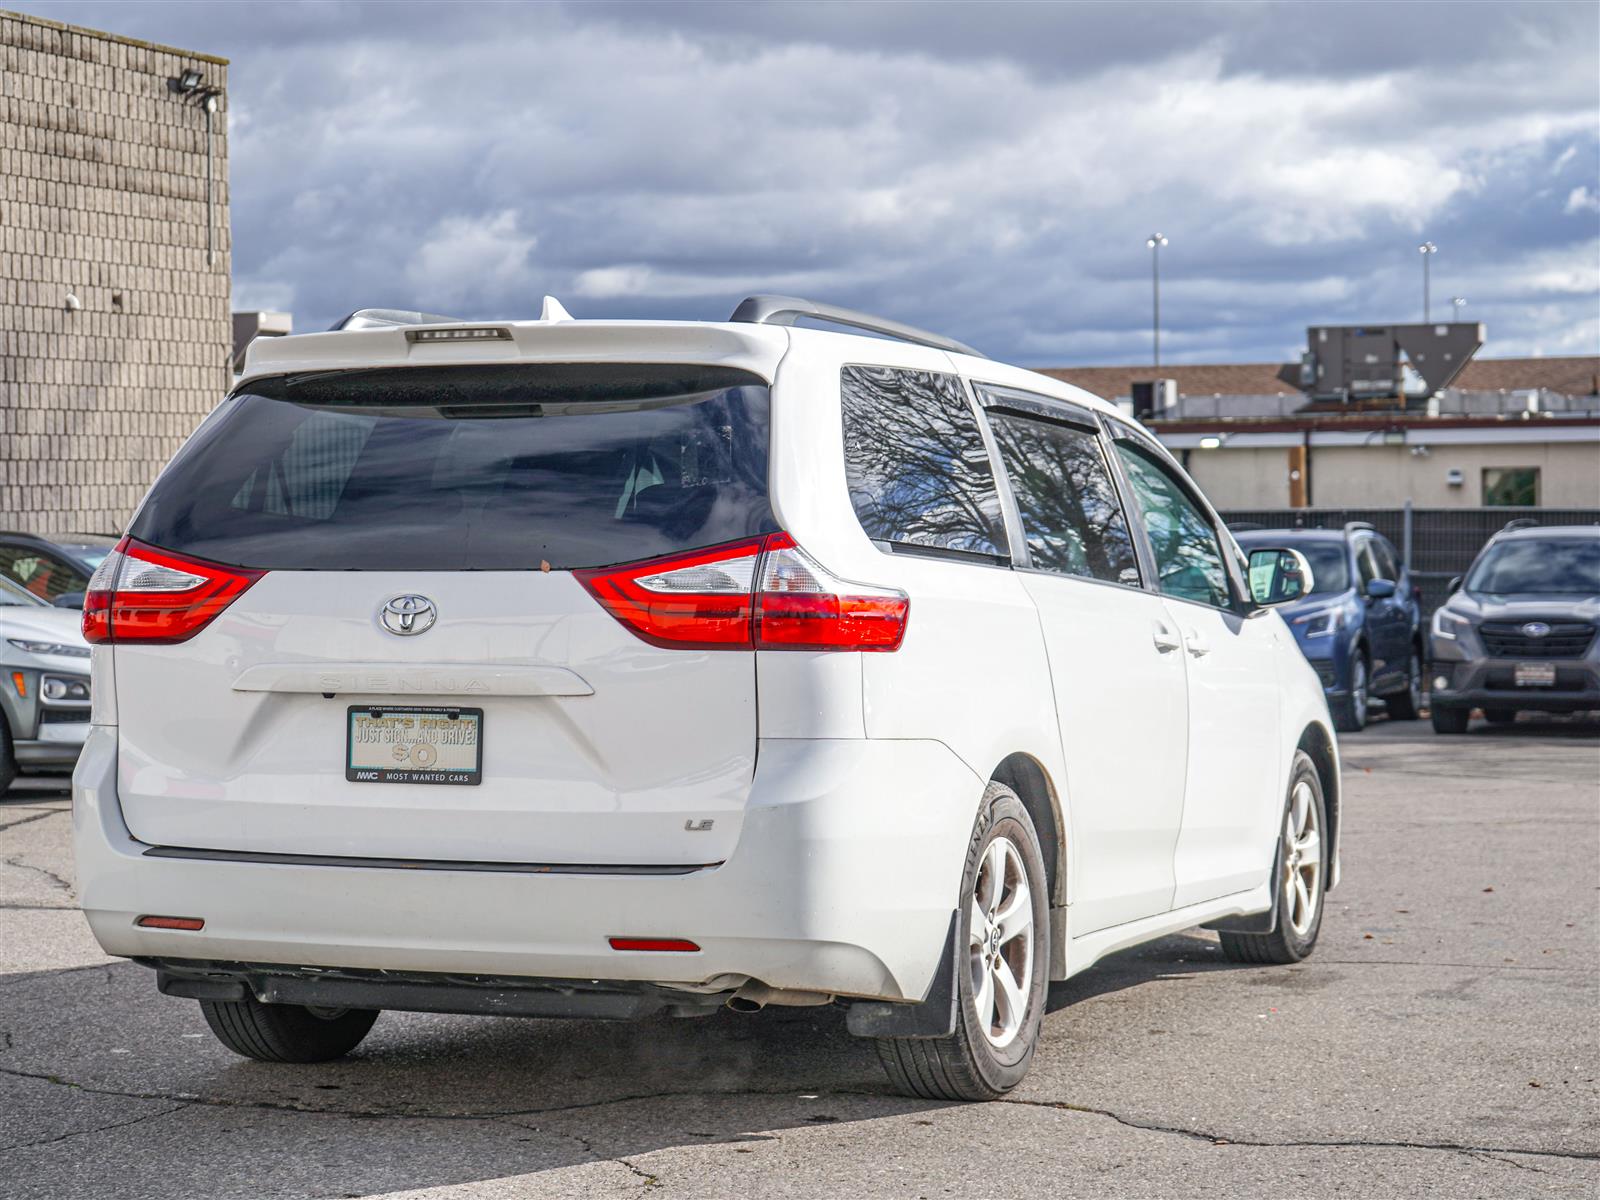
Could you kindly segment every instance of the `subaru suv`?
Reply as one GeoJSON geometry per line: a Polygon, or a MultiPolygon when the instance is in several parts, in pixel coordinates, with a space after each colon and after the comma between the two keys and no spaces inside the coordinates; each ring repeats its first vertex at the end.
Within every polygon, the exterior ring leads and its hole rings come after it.
{"type": "Polygon", "coordinates": [[[1600,526],[1532,527],[1526,519],[1514,522],[1487,542],[1463,578],[1452,580],[1449,600],[1434,613],[1430,636],[1431,718],[1436,733],[1466,733],[1473,708],[1480,708],[1491,724],[1511,724],[1519,711],[1560,712],[1600,710],[1600,641],[1595,637],[1600,620],[1600,526]]]}
{"type": "Polygon", "coordinates": [[[150,967],[161,993],[196,1000],[222,1043],[259,1061],[322,1061],[352,1051],[384,1009],[545,1017],[689,1016],[775,1005],[843,1004],[851,1032],[875,1039],[896,1087],[927,1098],[994,1098],[1023,1078],[1039,1037],[1047,988],[1113,951],[1204,923],[1236,962],[1291,963],[1311,953],[1339,866],[1340,778],[1324,691],[1273,606],[1301,596],[1312,572],[1292,548],[1259,546],[1247,560],[1185,473],[1147,433],[1089,394],[907,326],[800,300],[753,296],[725,323],[573,321],[551,300],[539,321],[473,323],[379,312],[331,333],[257,340],[238,384],[160,476],[85,600],[96,706],[73,794],[82,907],[102,947],[150,967]]]}
{"type": "Polygon", "coordinates": [[[1314,582],[1312,593],[1282,610],[1282,615],[1323,684],[1337,730],[1357,732],[1366,726],[1371,699],[1379,698],[1391,720],[1414,720],[1422,710],[1423,658],[1421,613],[1416,589],[1392,544],[1369,524],[1351,523],[1338,530],[1260,530],[1235,527],[1241,547],[1284,546],[1300,550],[1312,567],[1314,582]]]}

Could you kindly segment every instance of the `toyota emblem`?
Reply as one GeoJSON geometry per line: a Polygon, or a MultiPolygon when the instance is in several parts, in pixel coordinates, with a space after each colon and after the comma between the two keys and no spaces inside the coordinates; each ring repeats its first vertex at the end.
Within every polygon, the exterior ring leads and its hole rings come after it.
{"type": "Polygon", "coordinates": [[[436,606],[428,597],[415,594],[402,594],[385,601],[380,613],[380,620],[385,629],[396,635],[407,636],[419,634],[431,628],[437,617],[436,606]]]}
{"type": "Polygon", "coordinates": [[[1551,626],[1545,622],[1534,621],[1526,623],[1521,626],[1521,633],[1530,638],[1543,638],[1549,635],[1551,631],[1551,626]]]}

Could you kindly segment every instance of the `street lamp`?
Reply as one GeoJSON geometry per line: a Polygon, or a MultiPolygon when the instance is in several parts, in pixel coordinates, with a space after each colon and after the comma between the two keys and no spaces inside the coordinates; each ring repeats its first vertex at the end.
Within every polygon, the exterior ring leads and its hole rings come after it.
{"type": "Polygon", "coordinates": [[[1437,253],[1437,246],[1430,241],[1426,241],[1417,248],[1422,256],[1423,276],[1424,324],[1428,323],[1431,319],[1430,292],[1430,278],[1429,265],[1431,256],[1437,253]]]}
{"type": "Polygon", "coordinates": [[[1454,309],[1454,314],[1455,320],[1459,322],[1461,319],[1461,310],[1467,302],[1466,297],[1456,296],[1451,298],[1450,302],[1454,309]]]}
{"type": "Polygon", "coordinates": [[[1168,239],[1164,234],[1157,232],[1147,238],[1146,246],[1152,250],[1153,316],[1153,348],[1154,366],[1158,369],[1160,364],[1159,341],[1160,319],[1159,278],[1159,250],[1168,244],[1168,239]]]}
{"type": "Polygon", "coordinates": [[[197,102],[205,114],[206,174],[206,196],[207,216],[206,221],[207,265],[214,264],[216,259],[214,201],[214,116],[218,109],[218,98],[224,94],[220,87],[205,86],[203,73],[196,68],[185,68],[178,77],[168,78],[168,89],[185,100],[197,102]]]}

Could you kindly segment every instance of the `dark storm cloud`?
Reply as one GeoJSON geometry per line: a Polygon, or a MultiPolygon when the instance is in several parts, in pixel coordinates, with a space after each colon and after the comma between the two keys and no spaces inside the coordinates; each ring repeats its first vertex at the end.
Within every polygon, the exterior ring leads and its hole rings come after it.
{"type": "Polygon", "coordinates": [[[355,306],[386,304],[476,315],[532,315],[547,290],[581,316],[721,317],[749,290],[793,291],[897,315],[1031,363],[1135,361],[1147,354],[1150,296],[1145,235],[1158,227],[1173,239],[1163,256],[1164,350],[1175,359],[1289,357],[1310,322],[1420,318],[1419,238],[1435,240],[1435,316],[1453,293],[1491,327],[1490,352],[1593,352],[1600,337],[1600,98],[1600,17],[1592,4],[583,4],[173,4],[122,2],[31,5],[42,15],[231,57],[229,108],[236,305],[292,308],[299,328],[320,327],[355,306]]]}

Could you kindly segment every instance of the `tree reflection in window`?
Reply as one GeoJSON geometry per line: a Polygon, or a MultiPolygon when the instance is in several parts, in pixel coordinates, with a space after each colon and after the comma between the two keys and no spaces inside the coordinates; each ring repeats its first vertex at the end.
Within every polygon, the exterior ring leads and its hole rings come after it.
{"type": "Polygon", "coordinates": [[[1162,593],[1220,608],[1230,607],[1230,597],[1225,568],[1216,535],[1201,509],[1191,500],[1165,465],[1136,446],[1118,440],[1116,447],[1139,503],[1156,562],[1162,593]]]}
{"type": "Polygon", "coordinates": [[[973,413],[957,377],[939,373],[849,365],[841,371],[846,473],[851,502],[867,535],[877,541],[1002,556],[1009,552],[991,466],[973,413]]]}
{"type": "Polygon", "coordinates": [[[1140,580],[1128,527],[1095,433],[1053,423],[993,411],[989,418],[1018,507],[1033,568],[1137,586],[1140,580]]]}

